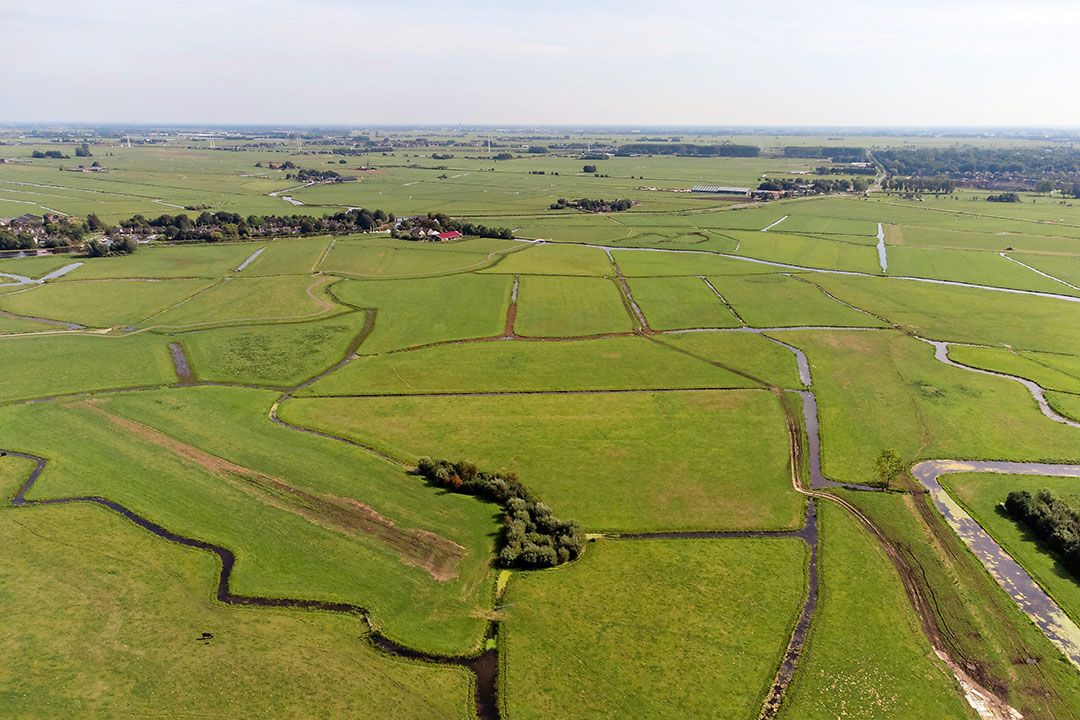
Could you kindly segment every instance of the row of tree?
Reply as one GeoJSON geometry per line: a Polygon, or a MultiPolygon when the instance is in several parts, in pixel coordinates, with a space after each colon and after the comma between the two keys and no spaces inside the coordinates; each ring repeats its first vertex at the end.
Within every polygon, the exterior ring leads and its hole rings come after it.
{"type": "Polygon", "coordinates": [[[137,235],[162,235],[167,240],[179,242],[211,242],[235,240],[252,237],[370,232],[395,221],[394,216],[383,211],[360,208],[318,217],[307,215],[268,215],[243,217],[237,213],[204,211],[194,219],[185,214],[170,215],[166,213],[150,220],[140,214],[119,223],[120,232],[137,235]]]}
{"type": "Polygon", "coordinates": [[[634,201],[627,199],[621,199],[611,200],[582,198],[570,200],[560,198],[549,206],[550,210],[576,209],[585,212],[621,212],[629,209],[634,206],[634,201]]]}
{"type": "Polygon", "coordinates": [[[833,162],[862,162],[868,159],[867,150],[861,147],[827,146],[788,146],[783,148],[782,155],[787,158],[827,158],[833,162]]]}
{"type": "Polygon", "coordinates": [[[955,181],[943,175],[937,175],[932,177],[914,176],[898,176],[890,177],[884,180],[882,186],[886,190],[916,193],[950,194],[955,191],[956,187],[955,181]]]}
{"type": "Polygon", "coordinates": [[[1046,175],[1080,175],[1080,149],[1064,147],[1015,147],[1001,148],[979,147],[926,147],[920,146],[887,148],[873,151],[875,159],[882,164],[890,175],[898,175],[927,177],[943,175],[955,178],[983,175],[1023,175],[1031,177],[1046,175]]]}
{"type": "Polygon", "coordinates": [[[990,202],[1005,203],[1017,203],[1021,202],[1020,196],[1014,192],[1005,192],[997,194],[991,194],[986,197],[986,201],[990,202]]]}
{"type": "Polygon", "coordinates": [[[1005,510],[1011,517],[1025,525],[1038,537],[1048,544],[1052,550],[1060,555],[1071,572],[1080,575],[1080,511],[1059,498],[1045,488],[1034,495],[1027,491],[1016,491],[1010,492],[1004,504],[1005,510]]]}
{"type": "Polygon", "coordinates": [[[424,458],[419,461],[417,473],[436,486],[455,492],[477,496],[504,507],[504,516],[498,558],[499,564],[504,567],[539,568],[551,567],[576,559],[584,546],[584,535],[575,522],[559,519],[523,485],[513,473],[489,473],[468,462],[454,462],[424,458]]]}
{"type": "Polygon", "coordinates": [[[837,192],[864,192],[870,184],[865,178],[858,177],[850,179],[845,178],[827,179],[818,178],[813,180],[776,178],[764,181],[757,186],[759,190],[807,194],[825,194],[837,192]]]}
{"type": "Polygon", "coordinates": [[[717,144],[702,145],[698,144],[662,142],[658,143],[647,142],[623,144],[616,149],[615,154],[619,156],[644,155],[671,155],[695,157],[757,157],[760,153],[760,147],[753,145],[742,145],[725,142],[717,144]]]}

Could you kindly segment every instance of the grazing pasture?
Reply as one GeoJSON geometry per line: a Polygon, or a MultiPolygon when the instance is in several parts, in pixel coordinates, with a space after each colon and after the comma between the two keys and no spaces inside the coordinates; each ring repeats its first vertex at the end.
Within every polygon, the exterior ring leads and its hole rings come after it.
{"type": "Polygon", "coordinates": [[[765,390],[658,392],[509,396],[353,398],[306,398],[287,401],[280,409],[281,417],[297,425],[344,434],[411,464],[422,456],[472,459],[482,467],[510,469],[561,517],[573,518],[591,530],[621,531],[791,528],[801,523],[803,500],[792,490],[787,465],[788,438],[780,402],[765,390]]]}
{"type": "Polygon", "coordinates": [[[515,332],[523,336],[540,337],[560,337],[585,336],[633,331],[634,326],[617,284],[612,280],[601,278],[525,276],[521,278],[518,296],[515,332]]]}
{"type": "Polygon", "coordinates": [[[0,309],[15,314],[44,318],[102,328],[133,326],[203,292],[213,286],[210,281],[198,279],[152,281],[142,280],[116,280],[85,282],[60,282],[34,286],[29,289],[4,296],[0,301],[0,309]]]}
{"type": "Polygon", "coordinates": [[[527,246],[522,250],[507,254],[501,261],[484,272],[532,274],[544,275],[597,276],[613,275],[615,271],[604,250],[577,246],[545,243],[533,246],[527,246]]]}
{"type": "Polygon", "coordinates": [[[371,612],[373,623],[395,640],[435,652],[466,653],[478,647],[485,627],[481,615],[495,579],[490,563],[494,550],[496,507],[469,497],[436,493],[399,467],[359,449],[282,427],[266,417],[276,393],[222,388],[192,388],[183,392],[133,393],[67,403],[17,406],[0,409],[0,447],[27,449],[54,459],[31,492],[31,498],[104,495],[173,531],[230,548],[237,556],[231,587],[235,593],[356,603],[371,612]],[[72,433],[55,433],[58,422],[72,433]]]}
{"type": "Polygon", "coordinates": [[[805,594],[806,547],[798,540],[731,540],[693,541],[603,541],[589,546],[582,559],[566,569],[514,577],[508,585],[504,647],[506,674],[504,707],[514,718],[580,718],[626,716],[676,718],[712,716],[754,718],[772,680],[805,594]],[[738,628],[754,627],[749,639],[738,628]]]}
{"type": "Polygon", "coordinates": [[[824,502],[819,513],[821,538],[819,611],[801,665],[779,716],[783,718],[809,718],[825,720],[842,717],[918,720],[925,717],[967,719],[977,717],[961,698],[953,675],[937,660],[921,632],[903,589],[885,553],[855,520],[838,507],[824,502]]]}
{"type": "Polygon", "coordinates": [[[853,309],[829,297],[813,284],[817,276],[810,274],[803,276],[793,276],[781,274],[713,277],[711,281],[744,321],[752,327],[775,327],[805,325],[814,325],[862,327],[881,327],[885,324],[874,316],[853,309]]]}
{"type": "Polygon", "coordinates": [[[334,285],[335,296],[348,305],[376,309],[375,327],[359,349],[362,354],[371,354],[434,343],[500,335],[504,331],[513,280],[506,276],[469,274],[461,276],[387,281],[346,281],[334,285]]]}
{"type": "MultiPolygon", "coordinates": [[[[224,711],[260,718],[325,714],[469,718],[470,679],[464,669],[403,662],[374,650],[356,617],[283,609],[230,607],[209,601],[219,569],[212,555],[165,542],[129,522],[97,507],[71,505],[63,507],[0,510],[0,539],[5,547],[20,549],[0,565],[0,588],[20,588],[20,592],[0,592],[0,613],[20,619],[18,632],[5,633],[0,641],[13,672],[4,672],[0,684],[6,714],[27,718],[131,715],[215,716],[224,711]]],[[[8,498],[30,470],[28,461],[0,458],[3,495],[8,498]]]]}
{"type": "MultiPolygon", "coordinates": [[[[301,395],[421,394],[486,392],[525,392],[599,390],[630,390],[676,388],[744,388],[757,386],[753,381],[687,354],[672,351],[659,343],[638,336],[557,342],[529,341],[472,343],[428,347],[414,351],[361,357],[302,391],[301,395]]],[[[730,343],[730,347],[746,348],[744,343],[730,343]]]]}
{"type": "Polygon", "coordinates": [[[692,277],[661,277],[657,278],[637,278],[630,282],[631,292],[645,315],[650,327],[655,330],[669,330],[685,328],[698,328],[737,327],[741,324],[732,311],[707,283],[704,278],[692,277]]]}
{"type": "Polygon", "coordinates": [[[906,463],[932,458],[1068,461],[1080,456],[1080,431],[1045,418],[1026,389],[1009,379],[988,377],[936,362],[933,347],[895,332],[778,332],[775,336],[803,350],[810,359],[820,412],[823,470],[831,479],[852,482],[866,482],[875,478],[874,461],[883,449],[895,448],[906,463]],[[861,369],[856,373],[849,370],[854,363],[861,369]]]}

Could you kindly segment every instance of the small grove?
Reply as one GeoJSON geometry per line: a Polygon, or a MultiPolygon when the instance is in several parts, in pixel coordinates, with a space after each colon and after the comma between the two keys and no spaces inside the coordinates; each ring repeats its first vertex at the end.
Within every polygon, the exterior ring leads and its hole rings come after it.
{"type": "Polygon", "coordinates": [[[630,209],[635,204],[633,200],[625,199],[606,200],[602,199],[589,199],[583,198],[570,200],[560,198],[548,208],[552,210],[561,210],[569,208],[575,209],[585,212],[620,212],[630,209]]]}
{"type": "Polygon", "coordinates": [[[551,567],[573,560],[579,555],[584,544],[584,536],[575,522],[557,518],[550,509],[529,492],[513,473],[492,473],[479,470],[475,464],[462,461],[435,460],[421,458],[416,472],[432,484],[457,493],[472,495],[500,505],[505,511],[497,561],[501,566],[533,569],[551,567]]]}
{"type": "Polygon", "coordinates": [[[1014,491],[1009,494],[1004,504],[1006,512],[1029,529],[1039,538],[1048,544],[1053,551],[1059,554],[1070,571],[1075,575],[1080,575],[1080,511],[1055,495],[1048,490],[1041,490],[1035,496],[1027,491],[1014,491]]]}

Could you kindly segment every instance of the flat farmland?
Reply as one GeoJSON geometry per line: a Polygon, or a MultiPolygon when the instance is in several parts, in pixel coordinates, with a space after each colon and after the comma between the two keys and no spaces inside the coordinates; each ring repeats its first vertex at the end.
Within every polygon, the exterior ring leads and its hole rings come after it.
{"type": "Polygon", "coordinates": [[[513,578],[508,589],[505,649],[507,671],[504,707],[517,718],[646,716],[660,718],[705,717],[754,717],[764,697],[805,593],[805,547],[799,540],[747,540],[603,542],[591,545],[582,560],[567,570],[513,578]],[[736,626],[746,623],[754,626],[753,640],[742,639],[736,626]]]}
{"type": "Polygon", "coordinates": [[[706,282],[703,278],[691,277],[669,277],[665,278],[636,278],[630,284],[634,298],[641,308],[651,328],[658,330],[670,330],[684,328],[737,327],[741,323],[731,310],[706,282]]]}
{"type": "Polygon", "coordinates": [[[511,469],[558,514],[574,518],[590,529],[628,531],[672,529],[755,529],[795,527],[802,519],[802,500],[792,489],[787,467],[788,441],[781,404],[768,392],[756,390],[470,397],[312,398],[289,400],[278,411],[288,422],[325,431],[335,430],[410,463],[424,455],[472,459],[483,466],[511,469]]]}
{"type": "Polygon", "coordinates": [[[96,327],[128,327],[197,295],[211,286],[210,281],[200,279],[151,281],[141,280],[121,280],[50,283],[7,295],[0,299],[0,309],[14,314],[38,317],[96,327]]]}
{"type": "Polygon", "coordinates": [[[521,278],[518,296],[515,330],[519,335],[535,337],[559,337],[584,336],[633,331],[634,326],[617,285],[614,281],[602,278],[529,276],[521,278]]]}

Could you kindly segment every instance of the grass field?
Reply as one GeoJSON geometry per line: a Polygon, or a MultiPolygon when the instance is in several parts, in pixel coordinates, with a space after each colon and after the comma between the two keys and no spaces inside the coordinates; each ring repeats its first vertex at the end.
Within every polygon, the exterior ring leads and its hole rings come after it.
{"type": "MultiPolygon", "coordinates": [[[[614,338],[559,342],[492,342],[437,346],[409,352],[361,357],[300,393],[306,395],[399,394],[471,392],[522,392],[552,390],[621,390],[716,387],[721,388],[741,388],[757,386],[751,380],[639,337],[614,338]]],[[[728,343],[724,347],[746,351],[751,343],[728,343]]]]}
{"type": "MultiPolygon", "coordinates": [[[[0,702],[8,716],[26,718],[141,716],[155,715],[216,717],[225,712],[259,718],[354,714],[402,717],[469,717],[469,678],[462,670],[400,661],[378,653],[366,642],[358,619],[313,612],[227,607],[212,600],[218,569],[213,556],[166,542],[98,507],[62,507],[0,510],[0,539],[7,548],[19,547],[0,567],[0,612],[20,622],[0,636],[0,646],[7,661],[0,673],[0,702]],[[208,643],[197,640],[204,631],[213,634],[208,643]]],[[[0,458],[0,481],[6,498],[30,469],[28,462],[0,458]]]]}
{"type": "Polygon", "coordinates": [[[577,519],[588,530],[636,531],[668,529],[750,529],[794,527],[801,521],[803,500],[792,490],[787,470],[788,442],[783,413],[777,400],[766,391],[734,391],[475,397],[380,398],[306,398],[289,401],[280,408],[282,418],[303,426],[343,433],[411,463],[422,456],[468,458],[485,467],[510,469],[560,515],[577,519]]]}
{"type": "Polygon", "coordinates": [[[198,279],[183,280],[143,281],[120,280],[87,282],[61,282],[35,286],[31,289],[7,295],[0,299],[0,309],[17,314],[70,322],[95,327],[128,327],[200,293],[211,286],[210,281],[198,279]]]}
{"type": "Polygon", "coordinates": [[[235,593],[354,602],[370,610],[374,623],[394,639],[434,651],[465,653],[479,645],[485,624],[478,614],[489,599],[494,575],[489,564],[493,551],[494,507],[465,496],[438,494],[393,465],[357,449],[275,425],[266,417],[274,393],[218,388],[196,388],[191,390],[119,395],[104,401],[20,406],[4,408],[0,447],[25,449],[55,459],[32,490],[35,498],[94,494],[108,497],[176,532],[231,548],[238,557],[231,584],[235,593]],[[60,422],[71,434],[54,432],[60,422]]]}
{"type": "Polygon", "coordinates": [[[635,300],[639,305],[652,329],[663,330],[694,328],[736,327],[740,325],[738,319],[701,277],[662,277],[658,278],[638,278],[629,283],[635,300]]]}
{"type": "Polygon", "coordinates": [[[336,242],[319,267],[321,271],[348,277],[371,278],[425,277],[467,272],[490,266],[500,256],[495,252],[472,252],[448,251],[414,242],[398,241],[394,244],[380,243],[371,243],[361,240],[343,240],[336,242]]]}
{"type": "Polygon", "coordinates": [[[899,247],[888,250],[888,275],[922,277],[1052,293],[1080,295],[1080,291],[1074,290],[1063,284],[1042,276],[995,253],[975,251],[899,247]]]}
{"type": "Polygon", "coordinates": [[[894,332],[814,331],[776,333],[777,337],[805,351],[811,363],[821,422],[823,470],[831,479],[860,482],[874,479],[874,459],[886,448],[896,448],[906,463],[929,458],[943,458],[1069,461],[1080,458],[1080,432],[1043,417],[1026,389],[1010,380],[980,375],[937,362],[930,346],[894,332]],[[861,369],[857,373],[850,370],[854,363],[861,369]]]}
{"type": "Polygon", "coordinates": [[[519,335],[535,337],[555,337],[584,336],[608,333],[631,332],[635,326],[624,304],[617,284],[609,279],[595,278],[527,276],[520,279],[515,330],[519,335]]]}
{"type": "Polygon", "coordinates": [[[756,334],[740,332],[705,332],[673,335],[664,335],[662,341],[696,357],[740,372],[749,374],[765,383],[783,387],[801,387],[795,357],[790,351],[756,334]]]}
{"type": "Polygon", "coordinates": [[[1005,349],[958,345],[949,347],[949,357],[957,362],[979,368],[1027,378],[1034,381],[1044,388],[1072,393],[1080,393],[1080,357],[1076,356],[1029,352],[1012,352],[1005,349]]]}
{"type": "Polygon", "coordinates": [[[507,254],[505,258],[485,272],[551,275],[597,276],[614,275],[614,268],[603,250],[569,245],[541,244],[507,254]]]}
{"type": "Polygon", "coordinates": [[[804,658],[783,707],[780,717],[831,720],[844,717],[889,720],[907,718],[973,718],[977,717],[961,698],[954,678],[938,660],[923,635],[893,568],[884,552],[848,512],[826,501],[819,510],[821,539],[819,606],[804,658]]]}
{"type": "Polygon", "coordinates": [[[807,275],[808,282],[793,276],[775,274],[769,275],[713,277],[712,282],[750,327],[776,327],[800,325],[828,325],[862,327],[880,327],[884,324],[877,318],[850,308],[830,298],[810,283],[817,279],[815,275],[807,275]]]}
{"type": "Polygon", "coordinates": [[[208,381],[268,384],[281,386],[297,384],[334,364],[345,356],[347,349],[364,326],[364,315],[354,313],[312,322],[266,326],[223,328],[186,332],[176,338],[185,349],[192,369],[199,379],[208,381]]]}
{"type": "Polygon", "coordinates": [[[504,329],[513,280],[505,276],[467,275],[463,276],[389,281],[346,281],[334,285],[334,294],[346,303],[356,306],[378,309],[374,329],[360,348],[360,354],[371,354],[436,342],[500,335],[504,329]]]}
{"type": "Polygon", "coordinates": [[[178,331],[222,325],[237,325],[272,321],[283,322],[295,322],[315,320],[344,310],[326,294],[326,287],[334,278],[302,276],[271,276],[273,277],[228,278],[193,297],[145,320],[138,325],[140,329],[161,329],[178,331]]]}
{"type": "Polygon", "coordinates": [[[590,546],[581,561],[563,570],[514,576],[508,588],[504,647],[506,671],[504,708],[515,718],[653,717],[658,718],[712,717],[755,718],[805,595],[805,546],[797,540],[656,541],[604,541],[590,546]],[[749,638],[742,633],[748,626],[755,628],[749,638]]]}
{"type": "Polygon", "coordinates": [[[59,394],[123,387],[172,383],[177,380],[165,339],[151,336],[109,337],[66,334],[0,338],[0,366],[4,366],[4,382],[0,384],[0,402],[59,394]]]}
{"type": "Polygon", "coordinates": [[[1024,296],[977,289],[942,286],[911,281],[816,275],[814,281],[845,301],[886,318],[890,321],[931,339],[992,345],[1007,345],[1018,350],[1033,350],[1080,355],[1080,304],[1048,298],[1024,296]]]}
{"type": "Polygon", "coordinates": [[[293,238],[274,241],[268,243],[258,257],[241,272],[242,277],[278,275],[306,275],[315,271],[320,261],[327,253],[334,238],[322,237],[313,238],[293,238]]]}
{"type": "Polygon", "coordinates": [[[768,273],[776,272],[776,268],[763,264],[744,260],[727,258],[705,252],[679,253],[667,253],[643,251],[617,250],[612,254],[627,277],[650,276],[693,275],[691,276],[768,273]]]}
{"type": "Polygon", "coordinates": [[[140,248],[139,252],[124,256],[97,258],[78,258],[84,265],[64,277],[64,281],[77,280],[121,278],[215,278],[222,277],[233,271],[247,258],[261,247],[265,247],[265,243],[240,243],[216,245],[194,244],[188,245],[140,248]]]}

